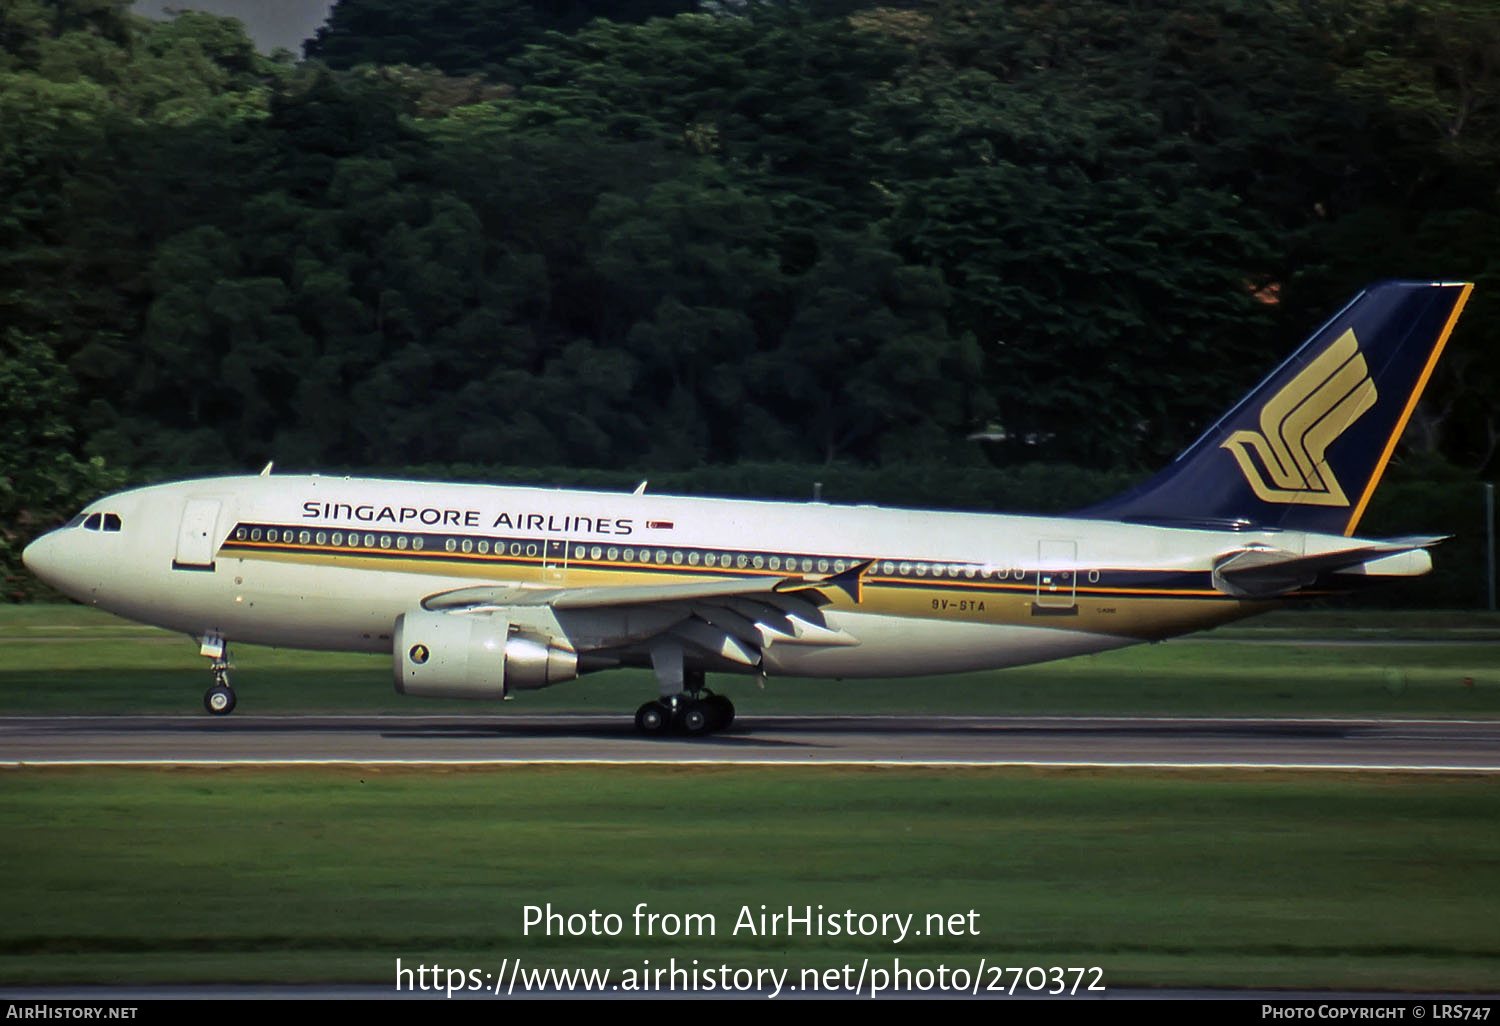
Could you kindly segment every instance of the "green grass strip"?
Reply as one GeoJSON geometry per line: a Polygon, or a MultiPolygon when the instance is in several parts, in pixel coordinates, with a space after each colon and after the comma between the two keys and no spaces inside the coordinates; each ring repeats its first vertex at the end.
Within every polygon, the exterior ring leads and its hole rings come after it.
{"type": "Polygon", "coordinates": [[[0,981],[18,983],[276,980],[393,982],[396,959],[494,971],[502,958],[522,957],[529,966],[640,968],[645,960],[824,969],[848,963],[923,965],[1100,965],[1107,984],[1500,990],[1500,791],[1491,780],[1458,776],[1179,772],[529,768],[494,770],[11,770],[0,773],[0,852],[7,884],[0,896],[0,981]],[[978,936],[858,939],[733,933],[742,906],[866,912],[977,913],[978,936]],[[550,904],[560,912],[617,912],[626,920],[618,938],[523,935],[523,906],[550,904]],[[635,937],[629,914],[642,901],[654,912],[714,914],[714,937],[635,937]]]}
{"type": "MultiPolygon", "coordinates": [[[[715,675],[709,684],[732,697],[741,714],[914,713],[1093,715],[1500,717],[1500,637],[1487,614],[1363,614],[1359,619],[1341,614],[1308,614],[1312,627],[1296,627],[1293,614],[1278,614],[1225,631],[1011,670],[890,680],[835,681],[782,678],[759,690],[748,676],[715,675]]],[[[197,713],[209,678],[207,664],[189,639],[76,607],[0,607],[0,714],[197,713]]],[[[657,690],[648,671],[610,671],[519,696],[512,703],[415,700],[394,693],[388,656],[342,655],[232,645],[241,713],[402,713],[585,712],[629,715],[657,690]]]]}

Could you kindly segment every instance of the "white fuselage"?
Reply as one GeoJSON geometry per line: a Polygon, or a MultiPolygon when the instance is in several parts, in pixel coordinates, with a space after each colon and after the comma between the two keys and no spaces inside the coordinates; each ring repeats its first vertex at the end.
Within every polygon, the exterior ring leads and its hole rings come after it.
{"type": "MultiPolygon", "coordinates": [[[[124,492],[93,503],[70,527],[47,534],[26,551],[27,565],[65,595],[119,615],[192,635],[287,647],[389,653],[395,620],[435,594],[482,585],[519,594],[739,578],[831,575],[865,563],[860,594],[834,594],[823,629],[806,637],[767,636],[763,648],[765,673],[808,676],[877,677],[1004,667],[1097,651],[1209,627],[1267,608],[1215,590],[1210,573],[1224,554],[1257,544],[1306,555],[1346,547],[1351,539],[1289,532],[1176,529],[1084,519],[968,514],[847,506],[311,476],[206,478],[124,492]],[[118,530],[85,529],[78,521],[93,513],[117,515],[118,530]]],[[[581,650],[590,644],[586,622],[559,616],[581,650]]]]}

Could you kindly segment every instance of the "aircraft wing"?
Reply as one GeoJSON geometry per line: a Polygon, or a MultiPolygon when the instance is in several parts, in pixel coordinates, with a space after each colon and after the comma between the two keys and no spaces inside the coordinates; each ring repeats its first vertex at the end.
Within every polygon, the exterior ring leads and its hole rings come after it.
{"type": "Polygon", "coordinates": [[[1238,597],[1258,598],[1282,595],[1311,584],[1322,574],[1336,572],[1369,572],[1378,574],[1401,575],[1423,572],[1431,566],[1424,550],[1444,540],[1443,536],[1430,537],[1411,537],[1364,543],[1352,548],[1308,555],[1301,555],[1268,547],[1250,547],[1225,555],[1216,563],[1212,576],[1216,589],[1238,597]],[[1392,558],[1409,554],[1420,554],[1408,569],[1403,562],[1392,558]],[[1374,564],[1383,561],[1385,565],[1375,569],[1374,564]]]}
{"type": "Polygon", "coordinates": [[[570,589],[526,588],[479,586],[439,593],[422,600],[423,607],[432,611],[454,611],[493,606],[548,605],[556,609],[578,609],[692,601],[723,598],[820,593],[830,589],[842,590],[857,603],[861,600],[861,580],[872,561],[865,561],[837,574],[821,575],[790,575],[778,578],[762,576],[729,578],[725,580],[654,585],[601,586],[570,589]]]}
{"type": "MultiPolygon", "coordinates": [[[[425,610],[458,614],[505,608],[544,607],[573,621],[585,617],[585,633],[609,634],[601,625],[622,622],[621,639],[638,646],[666,636],[730,661],[749,666],[760,665],[762,649],[772,643],[845,646],[858,644],[858,640],[842,631],[829,628],[821,612],[833,591],[842,591],[858,603],[862,596],[861,578],[872,562],[866,561],[837,574],[742,577],[685,583],[607,586],[560,589],[476,586],[435,594],[422,601],[425,610]]],[[[605,635],[588,647],[614,647],[605,635]]]]}

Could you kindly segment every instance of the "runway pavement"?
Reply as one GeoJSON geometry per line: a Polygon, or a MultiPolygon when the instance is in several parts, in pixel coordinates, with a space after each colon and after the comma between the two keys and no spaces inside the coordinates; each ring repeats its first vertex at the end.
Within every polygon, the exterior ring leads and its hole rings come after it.
{"type": "Polygon", "coordinates": [[[1222,719],[1099,717],[806,716],[745,717],[726,732],[702,738],[638,736],[629,717],[523,714],[499,716],[227,716],[0,717],[0,765],[175,764],[179,765],[355,763],[360,764],[653,763],[1298,768],[1315,769],[1500,772],[1500,720],[1222,719]]]}

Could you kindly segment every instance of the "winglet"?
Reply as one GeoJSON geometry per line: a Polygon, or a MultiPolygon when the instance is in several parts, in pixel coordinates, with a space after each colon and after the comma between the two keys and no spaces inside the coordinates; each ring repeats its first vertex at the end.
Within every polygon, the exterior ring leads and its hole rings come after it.
{"type": "Polygon", "coordinates": [[[867,560],[827,579],[823,585],[836,587],[844,591],[857,604],[862,603],[863,577],[867,570],[874,564],[875,560],[867,560]]]}
{"type": "Polygon", "coordinates": [[[832,575],[808,577],[802,576],[786,579],[774,585],[774,591],[782,593],[793,593],[811,591],[821,592],[833,588],[844,591],[857,604],[862,603],[862,576],[874,564],[875,560],[868,560],[854,565],[843,571],[832,575]]]}

